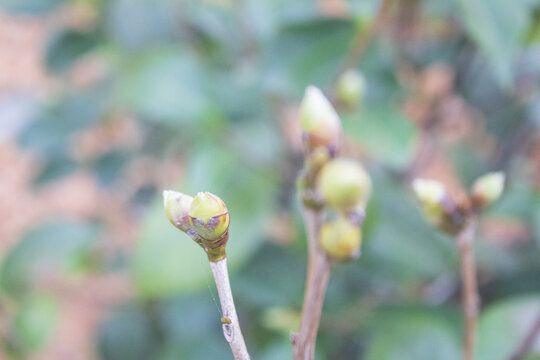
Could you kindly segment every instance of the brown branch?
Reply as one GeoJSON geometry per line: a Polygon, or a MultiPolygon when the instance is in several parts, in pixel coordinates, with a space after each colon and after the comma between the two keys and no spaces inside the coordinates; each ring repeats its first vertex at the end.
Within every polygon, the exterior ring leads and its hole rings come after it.
{"type": "Polygon", "coordinates": [[[463,308],[465,325],[463,360],[472,360],[474,355],[475,341],[475,335],[478,312],[479,300],[474,252],[473,246],[476,230],[476,221],[473,219],[460,233],[457,240],[460,253],[462,285],[462,304],[463,308]]]}
{"type": "Polygon", "coordinates": [[[372,23],[370,25],[365,31],[357,32],[352,42],[347,54],[343,65],[338,73],[338,77],[344,72],[349,69],[356,66],[361,60],[374,37],[381,29],[385,22],[394,0],[381,0],[381,3],[372,23]]]}
{"type": "Polygon", "coordinates": [[[314,356],[317,334],[327,285],[332,265],[331,262],[319,245],[319,234],[322,223],[322,212],[308,209],[304,209],[304,218],[308,241],[308,269],[300,329],[298,334],[293,335],[292,340],[294,348],[292,357],[296,360],[312,360],[314,356]]]}
{"type": "Polygon", "coordinates": [[[540,333],[540,314],[539,314],[524,338],[510,358],[510,360],[522,360],[530,353],[536,339],[540,333]]]}

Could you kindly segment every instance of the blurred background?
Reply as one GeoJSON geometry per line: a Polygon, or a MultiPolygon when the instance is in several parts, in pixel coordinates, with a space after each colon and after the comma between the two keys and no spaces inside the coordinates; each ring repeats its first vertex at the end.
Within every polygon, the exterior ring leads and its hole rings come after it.
{"type": "MultiPolygon", "coordinates": [[[[476,360],[508,360],[540,311],[540,0],[350,0],[0,0],[0,359],[158,359],[233,359],[221,331],[217,294],[204,253],[189,238],[169,225],[162,207],[161,190],[172,189],[191,194],[210,190],[224,199],[231,213],[231,236],[228,247],[232,286],[247,344],[255,360],[291,359],[290,332],[297,329],[304,288],[306,257],[305,237],[294,182],[303,162],[296,109],[307,84],[318,85],[335,101],[345,127],[344,155],[363,160],[373,177],[374,188],[364,229],[363,253],[359,260],[335,268],[330,281],[318,342],[317,359],[415,360],[455,360],[461,357],[461,329],[459,264],[454,241],[424,222],[410,190],[411,179],[421,176],[442,180],[459,200],[478,176],[494,169],[507,171],[508,185],[502,199],[483,217],[476,246],[482,304],[476,360]],[[362,72],[366,83],[364,94],[345,104],[335,95],[339,77],[348,67],[362,72]]],[[[531,350],[540,356],[539,337],[531,350]]]]}

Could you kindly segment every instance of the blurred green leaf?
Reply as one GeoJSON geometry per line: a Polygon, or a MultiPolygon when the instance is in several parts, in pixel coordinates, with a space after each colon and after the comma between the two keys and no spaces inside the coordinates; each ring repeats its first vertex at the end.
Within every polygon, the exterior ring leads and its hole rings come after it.
{"type": "Polygon", "coordinates": [[[480,319],[478,327],[478,342],[475,359],[480,360],[505,360],[509,359],[511,355],[532,325],[535,320],[540,314],[540,296],[531,296],[527,297],[514,298],[496,303],[485,310],[480,319]]]}
{"type": "Polygon", "coordinates": [[[204,89],[204,83],[199,65],[193,56],[176,51],[159,51],[158,53],[150,54],[142,59],[125,73],[125,80],[122,84],[121,90],[128,106],[134,109],[146,120],[162,123],[172,126],[179,126],[199,121],[207,114],[213,111],[210,100],[207,93],[204,89]]]}
{"type": "Polygon", "coordinates": [[[394,179],[383,173],[372,173],[374,188],[372,201],[377,202],[380,215],[378,225],[373,234],[368,247],[364,247],[363,252],[370,257],[366,259],[376,267],[376,271],[382,274],[387,273],[394,280],[404,283],[411,281],[421,281],[419,277],[424,278],[434,278],[455,269],[457,261],[457,254],[453,243],[429,224],[421,216],[419,206],[411,201],[411,196],[406,193],[404,188],[394,179]]]}
{"type": "Polygon", "coordinates": [[[185,234],[181,232],[170,224],[164,213],[162,199],[156,199],[142,223],[137,244],[132,259],[132,269],[135,285],[142,296],[147,297],[167,297],[176,293],[189,291],[199,286],[211,276],[207,258],[202,249],[185,234]]]}
{"type": "Polygon", "coordinates": [[[458,0],[465,25],[470,35],[483,51],[487,60],[492,66],[495,74],[501,85],[508,88],[513,86],[513,63],[520,50],[519,43],[529,23],[529,16],[534,0],[517,0],[513,1],[501,0],[458,0]]]}
{"type": "Polygon", "coordinates": [[[150,317],[145,313],[145,309],[139,305],[135,304],[129,304],[116,309],[111,315],[100,327],[98,334],[98,350],[100,355],[103,360],[144,360],[153,358],[157,350],[154,326],[150,317]]]}
{"type": "Polygon", "coordinates": [[[25,294],[37,276],[44,276],[48,273],[53,274],[59,271],[77,270],[84,256],[98,235],[99,228],[93,225],[65,220],[61,220],[45,224],[27,234],[13,247],[4,260],[0,274],[0,288],[16,298],[25,294]]]}
{"type": "Polygon", "coordinates": [[[45,62],[48,69],[53,72],[60,73],[67,70],[81,57],[97,46],[98,42],[98,33],[95,31],[84,31],[73,29],[62,29],[53,35],[46,46],[45,57],[45,62]]]}
{"type": "Polygon", "coordinates": [[[73,91],[64,96],[60,102],[42,110],[27,127],[23,129],[18,139],[20,146],[33,150],[41,159],[54,161],[55,158],[61,158],[65,159],[70,153],[70,135],[77,131],[81,130],[90,126],[99,120],[107,110],[109,97],[109,84],[104,82],[84,91],[73,91]]]}
{"type": "Polygon", "coordinates": [[[307,85],[313,84],[323,88],[329,88],[333,83],[356,28],[351,21],[332,19],[311,19],[286,25],[281,28],[279,33],[266,49],[266,85],[269,89],[282,91],[291,95],[301,95],[307,85]]]}
{"type": "Polygon", "coordinates": [[[44,163],[36,177],[33,180],[33,184],[36,186],[44,185],[58,179],[71,173],[77,169],[77,163],[72,159],[68,156],[64,157],[60,156],[58,157],[53,157],[46,159],[45,163],[44,163]]]}
{"type": "Polygon", "coordinates": [[[431,360],[435,358],[439,360],[455,360],[461,358],[461,352],[459,340],[450,324],[443,318],[430,312],[410,311],[396,311],[388,310],[383,312],[382,317],[376,320],[376,329],[364,359],[369,360],[431,360]]]}
{"type": "Polygon", "coordinates": [[[174,40],[177,29],[177,17],[180,10],[177,6],[178,2],[167,0],[156,0],[152,1],[142,0],[108,0],[104,2],[106,6],[105,17],[105,22],[110,38],[116,42],[122,49],[131,51],[163,44],[174,40]]]}
{"type": "Polygon", "coordinates": [[[47,295],[35,295],[25,300],[21,305],[16,314],[14,319],[13,330],[17,339],[25,350],[32,352],[39,350],[47,341],[50,336],[53,332],[56,324],[60,309],[59,303],[53,298],[47,295]]]}
{"type": "Polygon", "coordinates": [[[24,13],[37,14],[47,12],[53,10],[62,4],[67,2],[71,0],[0,0],[0,8],[3,8],[9,12],[16,13],[24,13]]]}
{"type": "Polygon", "coordinates": [[[402,168],[410,161],[411,157],[414,153],[417,136],[417,131],[409,119],[405,117],[398,107],[385,105],[381,106],[366,107],[362,112],[351,114],[345,114],[343,118],[343,122],[345,133],[353,139],[372,156],[377,160],[389,166],[397,168],[402,168]]]}

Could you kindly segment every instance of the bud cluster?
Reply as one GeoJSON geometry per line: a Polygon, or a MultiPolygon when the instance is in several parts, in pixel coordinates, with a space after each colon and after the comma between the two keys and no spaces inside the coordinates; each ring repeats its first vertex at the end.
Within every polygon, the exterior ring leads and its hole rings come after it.
{"type": "Polygon", "coordinates": [[[505,177],[503,172],[493,172],[485,175],[476,180],[471,190],[469,197],[466,202],[458,204],[449,196],[444,185],[440,182],[428,179],[415,179],[412,184],[413,191],[421,203],[424,215],[427,219],[441,230],[447,233],[454,235],[461,231],[467,223],[467,220],[476,215],[494,202],[501,196],[504,189],[505,177]]]}
{"type": "Polygon", "coordinates": [[[360,227],[365,215],[365,208],[371,189],[371,179],[360,163],[352,159],[336,157],[341,146],[342,130],[341,122],[337,113],[330,102],[319,89],[310,85],[306,90],[304,98],[300,107],[300,120],[302,128],[306,156],[303,171],[299,178],[298,185],[304,206],[319,211],[326,209],[330,210],[333,219],[325,223],[321,228],[320,237],[321,246],[329,257],[338,261],[344,261],[352,259],[359,255],[362,235],[360,227]]]}
{"type": "Polygon", "coordinates": [[[168,190],[163,192],[164,207],[168,218],[173,225],[187,234],[204,249],[207,254],[210,261],[215,262],[225,258],[225,246],[228,240],[230,217],[225,203],[217,196],[208,192],[200,192],[194,198],[188,195],[178,192],[168,190]]]}

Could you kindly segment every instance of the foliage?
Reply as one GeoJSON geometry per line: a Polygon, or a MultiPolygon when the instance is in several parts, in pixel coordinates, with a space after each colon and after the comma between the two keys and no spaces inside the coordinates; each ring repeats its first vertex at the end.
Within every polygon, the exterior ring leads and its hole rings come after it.
{"type": "MultiPolygon", "coordinates": [[[[353,40],[371,26],[379,2],[346,2],[347,16],[334,16],[311,1],[72,0],[0,0],[0,7],[12,16],[27,15],[37,20],[79,6],[94,15],[89,24],[78,27],[72,22],[59,22],[50,33],[41,59],[57,84],[17,135],[18,145],[39,160],[32,192],[81,172],[90,173],[109,199],[120,199],[130,225],[129,246],[114,246],[125,238],[112,231],[110,213],[74,219],[51,214],[45,223],[28,224],[26,234],[0,260],[0,308],[10,313],[16,340],[10,339],[6,357],[20,358],[44,348],[57,320],[62,294],[43,294],[38,285],[42,271],[74,279],[123,273],[135,291],[129,298],[108,307],[98,327],[95,347],[102,359],[230,359],[226,343],[220,334],[220,316],[208,266],[199,247],[168,224],[162,208],[161,189],[179,189],[188,194],[209,190],[223,198],[232,217],[227,251],[231,270],[231,282],[248,347],[255,359],[276,360],[290,357],[289,326],[301,308],[305,262],[305,237],[294,186],[302,155],[297,144],[287,136],[295,133],[296,107],[305,88],[312,83],[331,95],[353,40]],[[104,136],[95,152],[83,157],[77,150],[81,134],[119,125],[129,117],[139,136],[126,147],[104,136]],[[143,171],[127,176],[140,159],[150,159],[161,172],[143,171]],[[80,85],[77,72],[91,72],[93,63],[101,71],[95,80],[80,85]],[[171,177],[165,170],[182,168],[171,177]]],[[[409,17],[395,18],[375,37],[356,67],[365,75],[367,86],[362,105],[338,108],[344,125],[347,155],[363,159],[373,179],[373,193],[364,227],[361,259],[337,268],[329,283],[316,359],[457,359],[460,355],[461,321],[459,313],[458,259],[455,244],[423,221],[409,189],[409,179],[424,138],[433,138],[447,163],[467,186],[487,169],[504,169],[511,182],[501,200],[489,211],[487,227],[477,244],[482,304],[476,360],[506,359],[518,342],[535,312],[539,313],[540,277],[540,147],[532,150],[540,137],[537,46],[534,42],[540,4],[533,0],[506,1],[468,0],[403,0],[397,8],[416,19],[416,27],[408,25],[409,17]],[[425,109],[427,71],[442,63],[452,70],[456,79],[444,99],[474,110],[466,122],[453,106],[432,113],[448,115],[443,125],[426,130],[415,116],[425,109]],[[504,231],[505,224],[514,224],[520,234],[504,231]],[[490,231],[489,224],[499,221],[502,226],[490,231]],[[416,100],[416,112],[407,107],[416,100]],[[468,135],[459,137],[461,126],[468,135]]]]}

